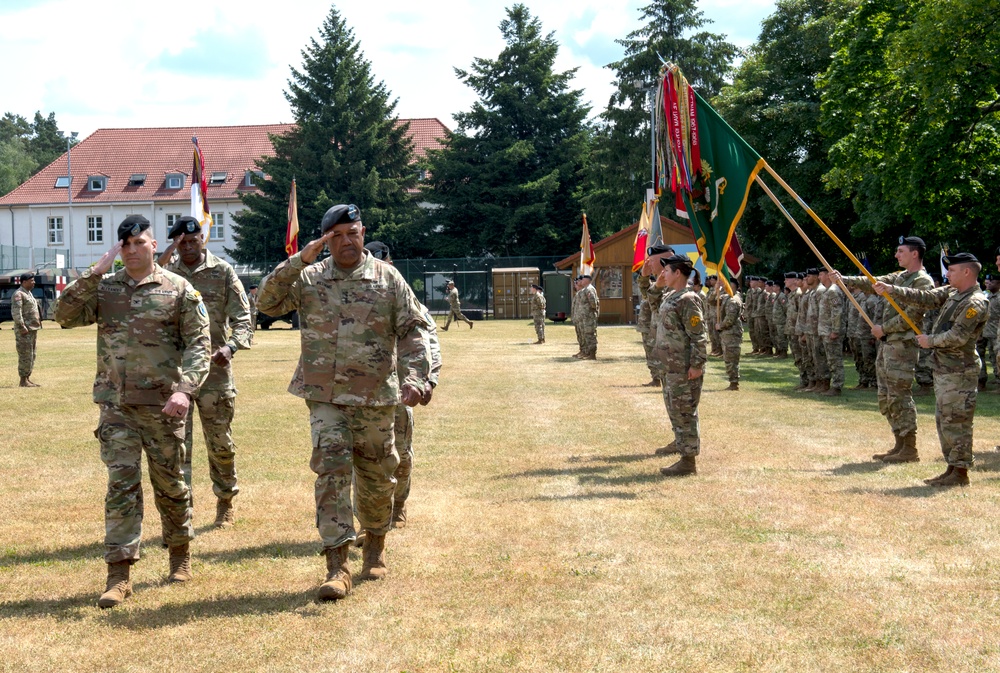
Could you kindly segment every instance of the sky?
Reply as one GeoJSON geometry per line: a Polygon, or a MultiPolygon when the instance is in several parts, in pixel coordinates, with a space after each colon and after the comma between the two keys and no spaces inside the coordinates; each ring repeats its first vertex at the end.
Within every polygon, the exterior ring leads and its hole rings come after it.
{"type": "MultiPolygon", "coordinates": [[[[509,3],[486,0],[425,0],[419,3],[396,0],[297,0],[203,0],[166,3],[107,0],[95,4],[78,0],[0,0],[0,93],[3,110],[31,118],[36,111],[54,112],[61,131],[77,131],[82,139],[99,128],[268,124],[294,121],[284,94],[292,68],[301,69],[301,50],[311,42],[333,5],[352,29],[374,74],[398,100],[396,111],[401,118],[435,117],[454,129],[453,113],[468,110],[477,96],[455,76],[454,67],[468,69],[475,57],[494,59],[504,46],[498,29],[509,3]]],[[[641,26],[639,10],[652,0],[523,0],[560,44],[558,70],[578,69],[573,85],[597,114],[605,107],[612,91],[613,71],[604,67],[623,55],[616,41],[641,26]]],[[[774,0],[700,0],[699,9],[714,22],[705,28],[744,48],[757,40],[761,21],[774,10],[774,0]]]]}

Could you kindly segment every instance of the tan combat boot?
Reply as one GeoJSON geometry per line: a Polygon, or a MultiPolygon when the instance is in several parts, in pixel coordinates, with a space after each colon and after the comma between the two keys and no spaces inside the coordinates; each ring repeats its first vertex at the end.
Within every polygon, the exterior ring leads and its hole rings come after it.
{"type": "Polygon", "coordinates": [[[968,486],[970,483],[967,473],[967,468],[954,467],[948,475],[938,480],[931,482],[930,485],[937,487],[968,486]]]}
{"type": "Polygon", "coordinates": [[[737,391],[741,388],[739,388],[739,383],[734,381],[735,382],[731,382],[726,390],[733,391],[737,391]]]}
{"type": "Polygon", "coordinates": [[[662,456],[678,454],[680,452],[676,445],[676,441],[672,441],[667,445],[656,449],[654,453],[658,456],[662,456]]]}
{"type": "Polygon", "coordinates": [[[399,504],[395,502],[391,522],[393,528],[406,528],[407,518],[406,507],[405,503],[399,504]]]}
{"type": "Polygon", "coordinates": [[[919,462],[919,456],[916,447],[916,433],[911,433],[902,437],[902,446],[899,452],[889,455],[882,459],[884,463],[896,463],[919,462]]]}
{"type": "Polygon", "coordinates": [[[818,381],[816,386],[812,392],[819,393],[824,393],[830,389],[830,379],[824,379],[818,381]]]}
{"type": "Polygon", "coordinates": [[[653,377],[650,382],[643,384],[643,387],[662,387],[662,384],[659,378],[653,377]]]}
{"type": "Polygon", "coordinates": [[[829,397],[836,397],[842,395],[842,389],[838,387],[828,387],[828,389],[824,391],[821,395],[829,397]]]}
{"type": "Polygon", "coordinates": [[[366,531],[365,540],[362,552],[363,558],[363,565],[362,570],[359,576],[359,581],[383,579],[388,573],[385,561],[384,549],[385,539],[385,535],[378,535],[374,534],[370,531],[366,531]]]}
{"type": "Polygon", "coordinates": [[[235,521],[235,509],[232,500],[226,500],[221,498],[217,500],[217,507],[216,518],[214,524],[215,528],[228,528],[233,526],[235,521]]]}
{"type": "Polygon", "coordinates": [[[325,582],[320,586],[317,596],[319,600],[324,601],[338,600],[346,597],[352,590],[352,578],[347,564],[350,544],[349,543],[336,547],[324,547],[328,573],[325,582]]]}
{"type": "Polygon", "coordinates": [[[660,471],[663,476],[672,477],[679,477],[697,474],[696,465],[696,461],[694,456],[682,456],[680,460],[671,466],[663,468],[660,471]]]}
{"type": "Polygon", "coordinates": [[[189,543],[185,543],[181,545],[169,547],[169,562],[170,572],[167,578],[169,582],[185,582],[192,579],[191,560],[189,547],[189,543]]]}
{"type": "Polygon", "coordinates": [[[930,485],[934,485],[952,474],[954,467],[949,465],[945,472],[933,478],[925,479],[923,483],[930,485]]]}
{"type": "Polygon", "coordinates": [[[902,450],[903,443],[902,436],[894,434],[895,440],[895,445],[889,452],[883,453],[873,454],[873,460],[883,460],[887,457],[898,453],[902,450]]]}
{"type": "Polygon", "coordinates": [[[108,574],[105,592],[100,597],[98,603],[99,608],[105,609],[118,606],[132,594],[132,585],[130,579],[130,572],[131,562],[126,560],[108,564],[108,574]]]}

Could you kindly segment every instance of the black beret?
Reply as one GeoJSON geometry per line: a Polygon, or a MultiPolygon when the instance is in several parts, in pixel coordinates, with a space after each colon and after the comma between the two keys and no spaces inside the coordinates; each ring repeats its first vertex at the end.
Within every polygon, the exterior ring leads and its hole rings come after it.
{"type": "Polygon", "coordinates": [[[984,279],[986,281],[1000,280],[1000,277],[997,276],[993,274],[987,274],[984,279]]]}
{"type": "Polygon", "coordinates": [[[647,255],[651,256],[656,255],[663,254],[667,253],[674,254],[674,249],[671,247],[662,243],[659,243],[655,245],[647,248],[647,255]]]}
{"type": "Polygon", "coordinates": [[[383,261],[391,257],[389,246],[383,242],[377,241],[373,241],[368,243],[364,246],[375,258],[383,261]]]}
{"type": "Polygon", "coordinates": [[[766,286],[774,286],[775,284],[775,282],[774,281],[769,279],[765,283],[766,286]]]}
{"type": "Polygon", "coordinates": [[[922,250],[926,250],[926,246],[925,242],[921,238],[914,236],[905,237],[900,235],[899,240],[899,245],[906,245],[916,247],[922,250]]]}
{"type": "Polygon", "coordinates": [[[531,284],[530,287],[537,290],[542,291],[543,291],[543,288],[539,285],[535,284],[531,284]]]}
{"type": "Polygon", "coordinates": [[[965,252],[961,252],[953,255],[948,255],[944,256],[943,261],[945,268],[949,268],[951,265],[969,263],[979,263],[978,259],[973,254],[965,252]]]}
{"type": "Polygon", "coordinates": [[[805,271],[806,276],[813,275],[819,275],[820,271],[818,268],[812,267],[814,268],[809,268],[805,271]]]}
{"type": "Polygon", "coordinates": [[[249,286],[249,290],[258,289],[259,286],[256,284],[254,284],[249,286]]]}
{"type": "Polygon", "coordinates": [[[589,274],[583,274],[579,276],[580,281],[581,280],[586,279],[592,279],[592,276],[589,274]]]}
{"type": "Polygon", "coordinates": [[[662,266],[666,267],[667,266],[686,268],[689,273],[693,265],[689,257],[685,255],[679,255],[675,253],[660,260],[662,266]]]}
{"type": "Polygon", "coordinates": [[[325,234],[334,226],[338,224],[358,222],[361,220],[361,216],[360,209],[354,204],[341,204],[332,207],[326,211],[321,222],[321,233],[325,234]]]}
{"type": "Polygon", "coordinates": [[[144,217],[140,215],[133,215],[124,219],[119,226],[117,231],[118,239],[123,242],[127,241],[129,237],[139,235],[144,231],[150,228],[150,222],[144,217]]]}
{"type": "Polygon", "coordinates": [[[168,238],[172,239],[182,234],[200,232],[202,227],[201,223],[197,219],[192,216],[184,216],[177,219],[168,232],[168,238]]]}
{"type": "Polygon", "coordinates": [[[792,271],[794,272],[785,272],[784,274],[784,278],[787,279],[795,279],[799,277],[799,273],[792,271]]]}
{"type": "Polygon", "coordinates": [[[31,280],[35,278],[35,274],[29,271],[24,273],[20,277],[20,282],[22,283],[26,281],[31,280]]]}

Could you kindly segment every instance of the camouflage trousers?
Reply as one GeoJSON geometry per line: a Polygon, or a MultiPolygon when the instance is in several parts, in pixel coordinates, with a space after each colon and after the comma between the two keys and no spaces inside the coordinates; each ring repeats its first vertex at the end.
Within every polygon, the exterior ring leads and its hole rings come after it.
{"type": "Polygon", "coordinates": [[[753,318],[751,324],[753,329],[757,334],[757,340],[759,349],[768,349],[772,347],[768,325],[765,317],[762,316],[753,318]]]}
{"type": "Polygon", "coordinates": [[[37,337],[37,331],[30,331],[25,335],[15,327],[15,344],[18,357],[18,371],[19,377],[24,378],[30,377],[32,373],[35,360],[37,337]]]}
{"type": "Polygon", "coordinates": [[[110,563],[139,559],[144,509],[142,485],[142,455],[145,450],[155,504],[160,516],[163,540],[169,546],[180,546],[194,538],[190,492],[182,475],[184,420],[165,416],[159,406],[118,406],[102,403],[99,424],[94,434],[99,439],[101,458],[108,470],[108,483],[105,504],[105,562],[110,563]]]}
{"type": "MultiPolygon", "coordinates": [[[[914,371],[914,378],[918,385],[923,386],[932,386],[934,378],[933,365],[933,351],[930,349],[919,349],[917,362],[914,371]]],[[[985,368],[979,379],[985,381],[985,368]]]]}
{"type": "Polygon", "coordinates": [[[860,372],[860,382],[873,387],[877,385],[876,371],[877,343],[874,337],[868,336],[859,339],[862,365],[860,372]]]}
{"type": "Polygon", "coordinates": [[[396,405],[394,425],[395,442],[399,458],[399,464],[394,472],[395,484],[392,500],[394,509],[398,510],[404,506],[410,492],[411,478],[414,456],[412,444],[413,432],[413,409],[405,404],[396,405]]]}
{"type": "Polygon", "coordinates": [[[598,345],[597,332],[597,325],[596,320],[588,319],[581,322],[580,327],[582,339],[582,353],[587,356],[592,356],[596,355],[598,345]]]}
{"type": "Polygon", "coordinates": [[[578,343],[579,353],[583,353],[584,349],[584,344],[583,333],[581,325],[576,321],[574,321],[574,326],[576,338],[578,343]]]}
{"type": "MultiPolygon", "coordinates": [[[[989,376],[987,364],[990,363],[993,367],[994,379],[1000,380],[1000,371],[997,367],[996,356],[993,339],[984,337],[978,340],[976,346],[981,362],[981,367],[978,379],[982,385],[988,382],[989,376]]],[[[924,352],[921,352],[922,357],[924,352]]]]}
{"type": "Polygon", "coordinates": [[[840,337],[832,340],[827,336],[819,337],[822,344],[826,363],[830,381],[830,387],[836,389],[842,389],[844,384],[845,377],[843,359],[844,359],[843,346],[843,339],[840,337]]]}
{"type": "Polygon", "coordinates": [[[814,381],[824,381],[830,378],[830,373],[824,345],[823,339],[817,335],[808,334],[807,337],[813,365],[814,381]]]}
{"type": "Polygon", "coordinates": [[[803,348],[798,335],[792,334],[787,337],[794,363],[799,373],[800,383],[804,385],[808,385],[809,381],[805,368],[803,356],[803,348]]]}
{"type": "MultiPolygon", "coordinates": [[[[708,331],[711,347],[711,352],[716,353],[722,353],[722,345],[720,332],[714,328],[717,323],[713,314],[712,320],[706,326],[706,330],[708,331]]],[[[714,313],[714,307],[709,309],[709,311],[714,313]]]]}
{"type": "Polygon", "coordinates": [[[338,547],[356,538],[353,519],[355,512],[362,528],[382,536],[390,529],[393,495],[396,482],[393,475],[401,460],[394,444],[395,406],[378,407],[336,405],[308,400],[313,448],[310,467],[317,476],[315,487],[317,529],[325,547],[338,547]],[[352,481],[355,489],[354,503],[357,507],[352,507],[352,481]]]}
{"type": "Polygon", "coordinates": [[[742,331],[738,332],[723,332],[720,336],[723,352],[723,358],[725,365],[727,376],[730,383],[738,383],[740,379],[740,364],[741,350],[743,338],[742,331]]]}
{"type": "Polygon", "coordinates": [[[934,387],[936,399],[936,426],[944,457],[948,465],[961,468],[971,468],[974,462],[973,449],[973,424],[978,392],[977,385],[978,369],[965,372],[945,373],[935,370],[934,387]]]}
{"type": "Polygon", "coordinates": [[[456,322],[461,321],[472,327],[472,322],[458,310],[451,309],[449,312],[444,329],[448,329],[453,320],[456,322]]]}
{"type": "Polygon", "coordinates": [[[877,353],[876,364],[879,410],[886,418],[894,434],[904,436],[917,432],[917,417],[911,390],[919,351],[914,338],[883,341],[877,353]]]}
{"type": "Polygon", "coordinates": [[[239,493],[235,463],[236,448],[232,439],[231,426],[235,411],[235,390],[207,390],[201,389],[191,406],[187,419],[184,444],[185,452],[183,469],[185,481],[190,489],[192,485],[192,467],[194,408],[197,407],[208,455],[210,477],[216,497],[223,500],[230,500],[239,493]]]}
{"type": "Polygon", "coordinates": [[[676,446],[682,456],[697,456],[700,451],[700,436],[698,416],[698,409],[704,376],[694,380],[687,379],[687,370],[679,371],[667,367],[663,384],[663,397],[673,431],[676,446]]]}
{"type": "Polygon", "coordinates": [[[641,332],[647,367],[648,368],[652,379],[658,379],[662,381],[664,377],[663,367],[661,362],[656,355],[655,336],[651,331],[641,332]]]}
{"type": "Polygon", "coordinates": [[[544,316],[533,316],[534,327],[538,341],[545,340],[545,321],[544,316]]]}
{"type": "Polygon", "coordinates": [[[794,338],[799,341],[799,346],[802,357],[802,375],[807,384],[813,383],[816,379],[816,369],[812,351],[808,335],[797,334],[794,338]]]}
{"type": "Polygon", "coordinates": [[[782,328],[776,325],[770,325],[770,338],[777,355],[787,353],[788,347],[788,343],[787,338],[782,328]]]}

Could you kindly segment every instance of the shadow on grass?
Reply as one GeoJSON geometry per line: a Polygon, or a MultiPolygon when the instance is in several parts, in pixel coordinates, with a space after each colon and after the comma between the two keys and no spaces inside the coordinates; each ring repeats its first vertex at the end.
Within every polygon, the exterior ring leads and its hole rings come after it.
{"type": "Polygon", "coordinates": [[[867,495],[875,494],[895,497],[912,498],[923,498],[932,497],[941,493],[947,492],[952,489],[937,488],[927,485],[914,486],[886,489],[855,487],[844,491],[845,493],[867,495]]]}
{"type": "Polygon", "coordinates": [[[869,461],[854,463],[846,463],[838,467],[828,470],[829,474],[836,476],[848,476],[860,474],[868,474],[877,472],[887,467],[887,464],[880,461],[869,460],[869,461]]]}
{"type": "Polygon", "coordinates": [[[598,475],[581,476],[579,480],[581,484],[605,486],[621,486],[637,484],[646,484],[656,482],[662,482],[666,479],[660,474],[658,470],[652,472],[629,475],[624,475],[616,477],[609,477],[598,475]]]}
{"type": "Polygon", "coordinates": [[[1000,452],[994,451],[982,452],[975,454],[976,462],[973,471],[977,472],[981,471],[994,472],[1000,471],[1000,452]]]}
{"type": "Polygon", "coordinates": [[[281,559],[318,556],[322,554],[322,542],[318,540],[307,542],[275,542],[253,547],[243,547],[235,549],[206,552],[193,550],[192,554],[195,559],[214,563],[235,563],[252,559],[281,559]]]}
{"type": "Polygon", "coordinates": [[[18,565],[50,564],[54,562],[61,562],[85,559],[103,559],[104,549],[104,544],[99,542],[85,544],[51,550],[30,550],[5,553],[0,557],[0,568],[12,567],[18,565]]]}
{"type": "Polygon", "coordinates": [[[544,468],[509,474],[497,475],[494,479],[510,479],[565,476],[576,476],[603,473],[610,470],[611,466],[596,466],[593,467],[544,468]]]}
{"type": "Polygon", "coordinates": [[[518,501],[525,502],[553,502],[562,501],[585,500],[617,499],[628,500],[634,500],[639,497],[635,494],[630,492],[620,491],[613,491],[611,492],[600,492],[570,495],[554,495],[550,496],[542,495],[521,499],[518,501]]]}

